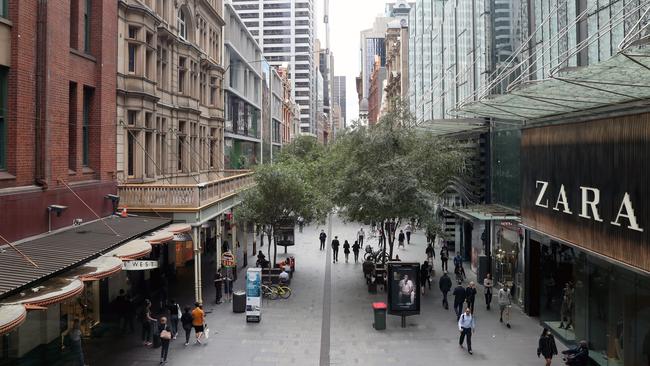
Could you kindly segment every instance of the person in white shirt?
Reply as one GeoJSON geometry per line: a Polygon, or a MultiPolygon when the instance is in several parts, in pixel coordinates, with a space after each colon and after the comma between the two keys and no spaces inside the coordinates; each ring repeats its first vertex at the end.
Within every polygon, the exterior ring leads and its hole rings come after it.
{"type": "Polygon", "coordinates": [[[500,309],[500,322],[504,323],[504,315],[505,317],[505,322],[507,327],[509,328],[511,327],[509,323],[510,317],[510,313],[512,298],[510,290],[506,285],[499,290],[498,295],[498,301],[500,309]]]}
{"type": "Polygon", "coordinates": [[[492,295],[493,281],[490,273],[487,273],[485,278],[483,282],[485,299],[487,310],[490,310],[490,304],[492,300],[492,295]]]}
{"type": "Polygon", "coordinates": [[[411,304],[414,302],[415,290],[414,286],[413,281],[409,279],[408,275],[404,275],[403,279],[399,281],[400,295],[400,303],[405,304],[411,304]]]}
{"type": "Polygon", "coordinates": [[[469,354],[473,354],[472,353],[471,337],[475,330],[475,320],[471,312],[471,310],[468,306],[465,311],[460,317],[458,321],[458,328],[460,332],[459,344],[462,349],[465,337],[467,340],[467,349],[469,354]]]}
{"type": "Polygon", "coordinates": [[[407,223],[404,230],[406,234],[407,244],[410,244],[410,239],[412,231],[412,227],[410,223],[407,223]]]}
{"type": "Polygon", "coordinates": [[[280,283],[286,284],[289,280],[289,274],[285,268],[282,273],[279,276],[280,283]]]}
{"type": "Polygon", "coordinates": [[[360,229],[357,234],[358,238],[358,242],[360,246],[363,246],[365,233],[363,229],[364,228],[360,228],[360,229]]]}

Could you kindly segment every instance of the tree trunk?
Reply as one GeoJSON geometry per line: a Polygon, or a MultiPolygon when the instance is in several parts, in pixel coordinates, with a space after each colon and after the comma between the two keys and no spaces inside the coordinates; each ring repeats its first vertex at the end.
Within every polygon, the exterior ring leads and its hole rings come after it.
{"type": "Polygon", "coordinates": [[[266,227],[267,231],[268,243],[268,255],[267,257],[270,263],[271,255],[271,236],[269,235],[270,229],[271,231],[270,227],[266,227]]]}
{"type": "MultiPolygon", "coordinates": [[[[277,238],[274,238],[273,242],[274,244],[274,253],[273,268],[275,268],[277,261],[277,238]]],[[[272,233],[274,236],[275,232],[275,227],[272,227],[272,233]]]]}

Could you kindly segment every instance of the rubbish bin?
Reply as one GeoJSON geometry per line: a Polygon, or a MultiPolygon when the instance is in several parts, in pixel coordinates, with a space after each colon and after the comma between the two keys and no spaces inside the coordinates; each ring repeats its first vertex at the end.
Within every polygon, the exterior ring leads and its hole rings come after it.
{"type": "Polygon", "coordinates": [[[374,320],[373,327],[377,330],[382,330],[386,329],[386,317],[387,305],[382,302],[374,302],[372,305],[374,312],[374,320]]]}
{"type": "Polygon", "coordinates": [[[244,313],[245,311],[246,305],[246,301],[245,292],[243,291],[237,291],[233,293],[233,312],[238,313],[244,313]]]}

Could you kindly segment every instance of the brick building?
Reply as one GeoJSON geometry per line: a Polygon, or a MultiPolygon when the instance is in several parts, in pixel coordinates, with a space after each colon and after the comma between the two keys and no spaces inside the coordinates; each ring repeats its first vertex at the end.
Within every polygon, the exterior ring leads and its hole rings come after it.
{"type": "Polygon", "coordinates": [[[368,125],[374,125],[379,121],[380,115],[381,103],[384,91],[384,82],[386,79],[386,68],[381,65],[381,61],[379,56],[375,56],[375,60],[370,78],[368,105],[368,125]]]}
{"type": "Polygon", "coordinates": [[[117,10],[114,2],[81,0],[40,2],[34,1],[0,0],[0,207],[1,211],[0,234],[11,241],[46,232],[50,218],[52,229],[71,225],[73,219],[81,218],[85,221],[96,218],[94,212],[103,217],[112,212],[112,206],[105,194],[115,193],[115,93],[117,10]],[[48,212],[48,205],[59,205],[67,207],[59,216],[48,212]]]}

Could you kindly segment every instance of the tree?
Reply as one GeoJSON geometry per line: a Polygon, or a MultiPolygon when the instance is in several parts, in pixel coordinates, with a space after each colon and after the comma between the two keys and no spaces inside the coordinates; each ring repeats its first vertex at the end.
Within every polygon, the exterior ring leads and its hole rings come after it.
{"type": "MultiPolygon", "coordinates": [[[[271,165],[260,165],[255,168],[255,186],[242,193],[242,203],[236,210],[236,216],[244,220],[265,225],[271,229],[270,238],[274,235],[279,226],[286,223],[295,224],[298,217],[302,217],[306,223],[323,220],[328,209],[323,198],[313,184],[315,172],[318,166],[318,161],[323,158],[323,152],[318,150],[323,147],[314,146],[301,137],[296,142],[285,147],[278,158],[277,162],[271,165]],[[299,158],[298,152],[303,154],[303,158],[299,158]],[[299,147],[303,147],[302,151],[299,147]]],[[[274,240],[274,253],[273,262],[275,265],[277,258],[277,244],[274,240]]],[[[269,258],[270,256],[270,242],[269,244],[269,258]]]]}
{"type": "Polygon", "coordinates": [[[401,218],[411,218],[426,219],[428,223],[435,214],[435,207],[452,177],[461,173],[466,158],[452,141],[437,137],[430,133],[408,127],[414,125],[412,116],[404,104],[397,103],[395,108],[381,118],[377,125],[369,127],[358,125],[338,138],[328,156],[327,162],[333,182],[332,187],[328,190],[333,204],[340,208],[340,213],[346,220],[365,222],[375,222],[384,228],[384,243],[388,243],[390,250],[389,257],[392,258],[395,235],[401,218]]]}

